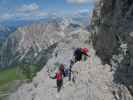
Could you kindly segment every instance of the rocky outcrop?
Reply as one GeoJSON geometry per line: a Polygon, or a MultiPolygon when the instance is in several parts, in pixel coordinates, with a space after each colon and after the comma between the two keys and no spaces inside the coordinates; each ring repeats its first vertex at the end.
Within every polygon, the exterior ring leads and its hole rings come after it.
{"type": "Polygon", "coordinates": [[[131,55],[132,55],[132,52],[130,48],[132,47],[132,22],[133,24],[132,20],[133,16],[132,14],[133,10],[132,4],[133,4],[132,0],[116,0],[118,1],[112,0],[101,0],[100,3],[98,3],[96,8],[93,13],[92,25],[94,30],[93,35],[93,42],[98,54],[102,59],[104,61],[108,60],[107,61],[107,63],[112,56],[110,56],[117,53],[117,49],[115,49],[119,47],[121,41],[124,41],[128,43],[128,47],[131,55]]]}
{"type": "Polygon", "coordinates": [[[9,100],[24,100],[22,99],[29,100],[45,100],[43,99],[50,100],[131,100],[133,99],[129,92],[127,88],[122,85],[117,86],[114,82],[113,71],[111,71],[111,66],[107,64],[105,65],[102,64],[100,58],[95,55],[95,51],[92,46],[88,43],[86,43],[90,36],[88,32],[83,31],[79,33],[75,33],[81,38],[76,38],[71,35],[63,41],[59,43],[53,53],[53,57],[49,59],[49,60],[46,65],[37,75],[33,80],[31,83],[27,84],[27,83],[22,85],[16,92],[11,94],[9,98],[9,100]],[[73,67],[78,73],[76,79],[76,83],[70,82],[69,83],[68,78],[64,78],[64,83],[63,88],[62,88],[60,93],[57,93],[56,85],[56,81],[52,79],[49,79],[48,75],[47,70],[54,71],[55,71],[55,64],[57,63],[61,63],[65,64],[65,67],[69,67],[70,61],[72,58],[73,51],[74,49],[72,48],[76,48],[79,47],[88,47],[89,49],[89,53],[91,57],[85,61],[81,62],[77,62],[77,63],[73,65],[73,67]]]}
{"type": "MultiPolygon", "coordinates": [[[[122,56],[122,60],[120,62],[116,61],[117,65],[117,67],[115,71],[114,72],[114,81],[115,83],[123,85],[128,88],[128,90],[131,94],[133,97],[133,92],[132,88],[133,82],[133,58],[133,53],[132,49],[133,45],[133,39],[132,35],[133,29],[133,1],[131,0],[100,0],[100,1],[96,6],[96,8],[93,13],[92,25],[93,29],[92,35],[93,39],[93,43],[95,50],[96,48],[96,53],[102,60],[103,64],[107,64],[107,63],[113,66],[114,68],[114,65],[112,65],[111,60],[116,54],[118,58],[117,60],[119,60],[120,56],[119,58],[118,56],[120,55],[122,56]],[[128,45],[127,46],[127,50],[125,54],[120,53],[123,52],[121,46],[124,44],[128,45]]],[[[130,100],[128,99],[123,99],[126,100],[130,100]]],[[[120,96],[123,97],[124,95],[120,96]]],[[[122,89],[119,90],[122,91],[122,89]]]]}
{"type": "MultiPolygon", "coordinates": [[[[49,59],[47,63],[40,72],[38,72],[37,76],[34,78],[32,82],[28,84],[29,83],[24,84],[14,93],[10,95],[9,100],[23,100],[21,99],[30,100],[43,100],[45,99],[50,100],[54,100],[59,98],[56,98],[57,91],[56,90],[56,81],[48,78],[48,75],[47,70],[54,70],[55,68],[55,64],[57,63],[61,63],[65,64],[65,67],[69,67],[70,61],[72,59],[73,53],[74,48],[81,47],[87,47],[91,48],[88,44],[88,42],[90,35],[86,30],[80,30],[68,34],[67,37],[60,41],[52,54],[53,55],[52,58],[49,59]]],[[[93,91],[93,92],[95,96],[95,92],[94,91],[96,87],[98,89],[92,82],[88,83],[88,78],[92,76],[88,76],[89,70],[88,71],[89,66],[88,65],[88,60],[85,65],[83,63],[83,65],[78,64],[78,65],[75,65],[75,67],[79,65],[79,68],[83,70],[82,74],[83,74],[82,77],[78,77],[80,78],[79,82],[77,82],[77,87],[73,84],[68,82],[68,79],[64,79],[64,89],[62,89],[61,94],[59,94],[62,100],[67,100],[76,99],[80,100],[83,98],[88,98],[88,96],[92,94],[89,93],[89,91],[93,91]],[[86,92],[88,91],[88,95],[86,95],[86,92]],[[85,74],[84,74],[84,70],[86,70],[85,74]],[[91,84],[90,88],[89,86],[88,88],[89,84],[91,84]],[[91,88],[92,84],[93,86],[93,88],[91,88]],[[76,93],[73,95],[74,91],[76,93]],[[82,66],[84,66],[83,69],[82,68],[82,66]],[[80,90],[83,89],[82,91],[80,90]]],[[[89,50],[94,54],[92,49],[89,50]]],[[[91,99],[95,100],[93,98],[93,94],[91,99]]],[[[92,69],[91,73],[94,74],[92,69]]],[[[99,90],[98,94],[100,92],[99,90]]],[[[98,80],[94,80],[96,81],[98,80]]],[[[93,82],[95,83],[97,82],[93,82]]],[[[98,98],[97,96],[96,98],[98,98]]],[[[95,69],[96,71],[96,68],[95,69]]]]}

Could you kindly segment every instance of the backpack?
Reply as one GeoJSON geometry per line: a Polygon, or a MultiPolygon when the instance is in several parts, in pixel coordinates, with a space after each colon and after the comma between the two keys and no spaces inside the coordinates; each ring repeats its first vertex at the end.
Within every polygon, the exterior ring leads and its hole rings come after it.
{"type": "Polygon", "coordinates": [[[67,68],[65,68],[64,71],[64,76],[67,77],[69,73],[69,69],[67,68]]]}
{"type": "Polygon", "coordinates": [[[82,52],[81,48],[77,48],[74,52],[74,56],[81,55],[82,53],[82,52]]]}
{"type": "Polygon", "coordinates": [[[61,71],[58,71],[56,74],[56,79],[58,80],[62,80],[62,75],[61,71]]]}

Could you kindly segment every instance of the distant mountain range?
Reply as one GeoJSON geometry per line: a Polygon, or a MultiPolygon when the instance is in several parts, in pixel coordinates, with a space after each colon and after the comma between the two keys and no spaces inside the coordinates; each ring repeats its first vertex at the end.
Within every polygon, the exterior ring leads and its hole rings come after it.
{"type": "Polygon", "coordinates": [[[83,24],[81,25],[86,24],[87,24],[87,19],[90,20],[89,17],[89,13],[86,11],[79,11],[78,13],[70,15],[63,16],[59,16],[55,14],[48,14],[50,15],[43,17],[45,18],[38,19],[34,19],[28,20],[30,19],[26,20],[28,19],[18,19],[8,20],[1,22],[0,21],[0,25],[5,26],[12,27],[16,27],[14,28],[19,27],[21,27],[27,25],[31,25],[31,24],[40,22],[45,23],[54,19],[59,20],[57,21],[64,19],[64,18],[67,19],[65,18],[70,19],[73,21],[78,23],[79,24],[83,24]]]}
{"type": "MultiPolygon", "coordinates": [[[[43,66],[52,53],[51,53],[54,49],[58,43],[58,42],[62,40],[71,34],[77,32],[82,29],[82,26],[71,19],[70,19],[59,17],[56,18],[42,19],[34,21],[22,21],[12,22],[8,23],[8,25],[15,27],[13,31],[10,32],[10,27],[9,29],[5,27],[0,29],[3,30],[7,30],[7,33],[10,35],[6,37],[7,39],[2,44],[0,52],[0,67],[7,67],[14,66],[19,62],[25,62],[31,64],[39,64],[39,66],[43,66]],[[51,48],[49,53],[49,48],[51,48]]],[[[5,23],[5,26],[6,26],[7,23],[5,23]]]]}
{"type": "Polygon", "coordinates": [[[8,35],[16,30],[16,27],[14,27],[4,26],[0,25],[0,40],[4,40],[7,36],[8,38],[8,35]]]}
{"type": "Polygon", "coordinates": [[[59,23],[62,23],[62,21],[68,21],[66,22],[71,23],[78,24],[83,26],[87,26],[90,19],[88,17],[88,13],[84,12],[80,12],[76,15],[69,16],[65,17],[61,16],[60,17],[56,15],[50,15],[42,19],[30,20],[9,20],[1,22],[0,23],[0,42],[2,39],[2,41],[6,39],[10,33],[12,33],[19,27],[29,26],[35,23],[44,23],[42,24],[46,23],[55,22],[55,21],[59,23]],[[88,18],[88,22],[87,20],[88,18]]]}
{"type": "Polygon", "coordinates": [[[87,14],[83,13],[78,13],[78,15],[76,16],[65,16],[65,17],[54,15],[48,16],[42,19],[34,20],[11,20],[5,21],[0,23],[0,67],[8,67],[16,65],[19,61],[25,61],[29,63],[39,64],[43,64],[43,66],[45,62],[41,60],[48,58],[50,54],[46,55],[46,50],[48,53],[47,49],[52,46],[53,50],[56,44],[64,38],[65,38],[70,34],[75,31],[77,31],[87,26],[88,23],[87,18],[87,14]]]}

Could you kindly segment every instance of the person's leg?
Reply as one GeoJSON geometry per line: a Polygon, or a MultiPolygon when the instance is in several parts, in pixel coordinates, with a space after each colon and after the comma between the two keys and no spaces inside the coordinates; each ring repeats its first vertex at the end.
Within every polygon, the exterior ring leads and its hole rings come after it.
{"type": "Polygon", "coordinates": [[[62,88],[63,84],[63,80],[62,78],[61,83],[60,90],[62,88]]]}
{"type": "Polygon", "coordinates": [[[76,77],[75,72],[73,72],[73,78],[72,79],[73,83],[75,83],[76,77]]]}
{"type": "Polygon", "coordinates": [[[63,80],[58,80],[58,92],[60,92],[61,88],[63,85],[63,80]]]}
{"type": "Polygon", "coordinates": [[[69,75],[68,73],[69,77],[69,81],[71,81],[71,67],[69,70],[69,75]]]}
{"type": "Polygon", "coordinates": [[[57,82],[57,92],[61,91],[60,90],[60,84],[59,80],[55,81],[57,82]]]}
{"type": "Polygon", "coordinates": [[[63,72],[63,77],[66,77],[65,72],[63,69],[62,74],[63,72]]]}

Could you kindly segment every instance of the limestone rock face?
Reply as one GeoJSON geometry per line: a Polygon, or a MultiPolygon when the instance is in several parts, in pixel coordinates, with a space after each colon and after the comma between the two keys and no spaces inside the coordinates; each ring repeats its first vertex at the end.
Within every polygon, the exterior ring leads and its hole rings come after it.
{"type": "MultiPolygon", "coordinates": [[[[114,81],[115,83],[123,85],[127,87],[129,92],[133,97],[133,92],[132,88],[133,84],[133,49],[133,39],[132,35],[133,29],[133,1],[131,0],[100,0],[100,2],[96,4],[96,7],[93,13],[92,24],[93,30],[92,34],[93,42],[94,47],[96,51],[96,53],[102,60],[103,64],[108,64],[112,65],[112,67],[116,69],[114,72],[114,81]],[[112,64],[112,58],[117,55],[118,59],[114,61],[117,63],[117,67],[113,65],[112,64]],[[122,47],[123,49],[122,45],[127,45],[125,53],[121,53],[123,52],[122,47]],[[119,62],[118,60],[122,59],[121,58],[123,59],[119,62]]],[[[120,89],[121,92],[124,89],[120,89]]],[[[124,96],[125,95],[122,95],[122,99],[124,96]]]]}
{"type": "MultiPolygon", "coordinates": [[[[132,33],[133,13],[132,15],[133,9],[133,1],[131,0],[102,0],[97,4],[96,8],[93,13],[92,25],[94,30],[94,45],[96,49],[99,56],[104,60],[106,59],[106,60],[110,59],[112,54],[116,53],[116,51],[115,51],[121,41],[125,41],[128,43],[128,47],[131,48],[132,42],[132,33]],[[106,56],[102,56],[103,54],[108,55],[106,56]]],[[[132,52],[130,48],[129,50],[132,56],[132,52]]]]}

